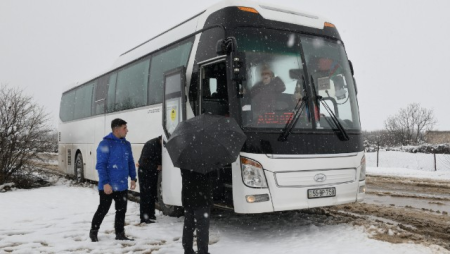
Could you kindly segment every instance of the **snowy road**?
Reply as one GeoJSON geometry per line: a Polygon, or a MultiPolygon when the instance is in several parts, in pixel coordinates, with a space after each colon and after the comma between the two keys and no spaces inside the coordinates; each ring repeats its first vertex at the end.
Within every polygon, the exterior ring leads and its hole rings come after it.
{"type": "MultiPolygon", "coordinates": [[[[210,248],[210,252],[216,254],[232,253],[236,254],[297,253],[409,253],[449,253],[448,238],[450,234],[449,215],[410,207],[385,204],[354,204],[335,207],[270,214],[242,215],[217,210],[212,214],[210,248]]],[[[94,186],[85,186],[73,185],[71,181],[60,179],[54,186],[29,190],[18,190],[0,194],[0,253],[151,253],[155,254],[172,253],[183,253],[181,244],[182,218],[174,218],[158,215],[158,224],[139,225],[139,207],[137,203],[129,202],[126,223],[126,233],[137,240],[133,242],[125,242],[115,241],[113,227],[114,209],[110,210],[100,230],[99,243],[91,243],[88,238],[91,219],[98,203],[98,194],[94,186]]],[[[369,177],[367,185],[379,188],[380,192],[388,192],[383,186],[400,185],[405,182],[401,178],[390,184],[385,181],[393,181],[388,177],[369,177]]],[[[390,196],[385,194],[381,198],[390,196]]]]}
{"type": "MultiPolygon", "coordinates": [[[[104,222],[99,235],[100,243],[92,243],[87,239],[91,218],[96,208],[98,196],[97,191],[92,187],[71,186],[70,183],[65,182],[55,186],[29,190],[20,190],[0,194],[0,218],[2,218],[0,230],[0,250],[4,253],[156,253],[182,253],[181,240],[182,218],[172,218],[159,215],[157,224],[139,226],[138,203],[129,202],[126,230],[129,235],[137,240],[133,242],[119,242],[114,240],[113,224],[114,210],[111,209],[104,222]]],[[[428,246],[414,243],[414,241],[397,244],[371,239],[371,233],[365,226],[355,225],[339,217],[318,211],[310,211],[252,215],[240,215],[219,211],[212,215],[210,252],[215,254],[226,253],[347,253],[379,253],[445,253],[445,250],[435,245],[428,246]]]]}

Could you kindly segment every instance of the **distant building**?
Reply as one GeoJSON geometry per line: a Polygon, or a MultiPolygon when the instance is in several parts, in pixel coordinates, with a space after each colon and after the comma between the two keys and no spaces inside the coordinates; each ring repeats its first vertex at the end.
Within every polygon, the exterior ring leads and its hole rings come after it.
{"type": "Polygon", "coordinates": [[[425,141],[430,144],[437,144],[450,143],[450,131],[428,131],[425,135],[425,141]]]}

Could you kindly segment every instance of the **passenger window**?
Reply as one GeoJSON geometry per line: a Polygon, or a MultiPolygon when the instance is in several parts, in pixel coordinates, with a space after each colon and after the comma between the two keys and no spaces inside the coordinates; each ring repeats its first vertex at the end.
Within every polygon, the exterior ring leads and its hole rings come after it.
{"type": "Polygon", "coordinates": [[[76,89],[75,96],[75,102],[74,119],[78,119],[87,117],[91,116],[93,90],[93,88],[96,82],[96,81],[89,83],[80,87],[76,89]]]}
{"type": "Polygon", "coordinates": [[[113,112],[114,112],[115,104],[115,97],[116,85],[117,73],[114,73],[110,75],[108,83],[108,87],[107,106],[106,113],[113,112]]]}
{"type": "Polygon", "coordinates": [[[215,78],[210,78],[208,83],[209,87],[209,92],[210,90],[211,97],[217,96],[217,79],[215,78]]]}
{"type": "Polygon", "coordinates": [[[61,99],[60,110],[60,120],[64,122],[73,120],[74,113],[75,95],[75,89],[64,94],[63,95],[61,99]]]}
{"type": "Polygon", "coordinates": [[[186,66],[189,57],[193,42],[191,40],[184,43],[170,48],[167,50],[152,57],[151,65],[150,70],[150,81],[149,104],[154,104],[161,103],[163,98],[163,93],[164,73],[168,71],[176,68],[182,66],[186,66]]]}
{"type": "Polygon", "coordinates": [[[105,102],[108,88],[108,84],[109,76],[107,75],[100,78],[96,86],[95,87],[95,92],[93,106],[93,115],[96,115],[105,113],[105,102]]]}
{"type": "Polygon", "coordinates": [[[148,59],[143,61],[136,63],[119,71],[117,78],[116,92],[115,105],[115,111],[124,110],[138,107],[143,106],[147,104],[148,73],[150,60],[148,59]]]}

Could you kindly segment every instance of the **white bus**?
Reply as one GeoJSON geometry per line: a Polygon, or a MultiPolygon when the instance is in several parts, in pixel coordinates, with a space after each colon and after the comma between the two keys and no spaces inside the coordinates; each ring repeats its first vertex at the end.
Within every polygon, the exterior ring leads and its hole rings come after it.
{"type": "MultiPolygon", "coordinates": [[[[325,18],[291,9],[248,1],[225,0],[213,6],[172,28],[122,54],[109,70],[101,75],[69,89],[62,93],[59,132],[59,161],[61,170],[80,179],[98,180],[95,168],[97,144],[110,132],[110,121],[115,118],[121,118],[128,122],[129,132],[127,138],[131,143],[136,162],[144,143],[149,139],[162,135],[165,143],[179,122],[204,113],[208,113],[233,117],[248,137],[237,161],[215,171],[212,177],[215,187],[213,195],[216,206],[231,209],[238,213],[260,213],[328,206],[361,201],[365,194],[365,159],[360,124],[356,85],[353,75],[353,68],[336,27],[325,18]],[[258,97],[252,88],[261,80],[260,72],[268,67],[284,86],[283,91],[270,91],[258,97]]],[[[160,207],[166,215],[174,213],[181,204],[181,172],[173,166],[167,151],[163,146],[163,167],[158,195],[160,207]]]]}

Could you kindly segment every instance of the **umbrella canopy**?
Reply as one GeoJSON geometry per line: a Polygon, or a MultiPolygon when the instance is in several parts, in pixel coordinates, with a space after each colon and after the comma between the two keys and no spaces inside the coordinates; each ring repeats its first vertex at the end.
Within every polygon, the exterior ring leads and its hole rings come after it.
{"type": "Polygon", "coordinates": [[[214,170],[223,165],[235,162],[246,139],[246,136],[233,118],[215,115],[204,114],[179,123],[166,144],[166,147],[174,165],[180,168],[191,169],[197,172],[204,173],[214,170]]]}

